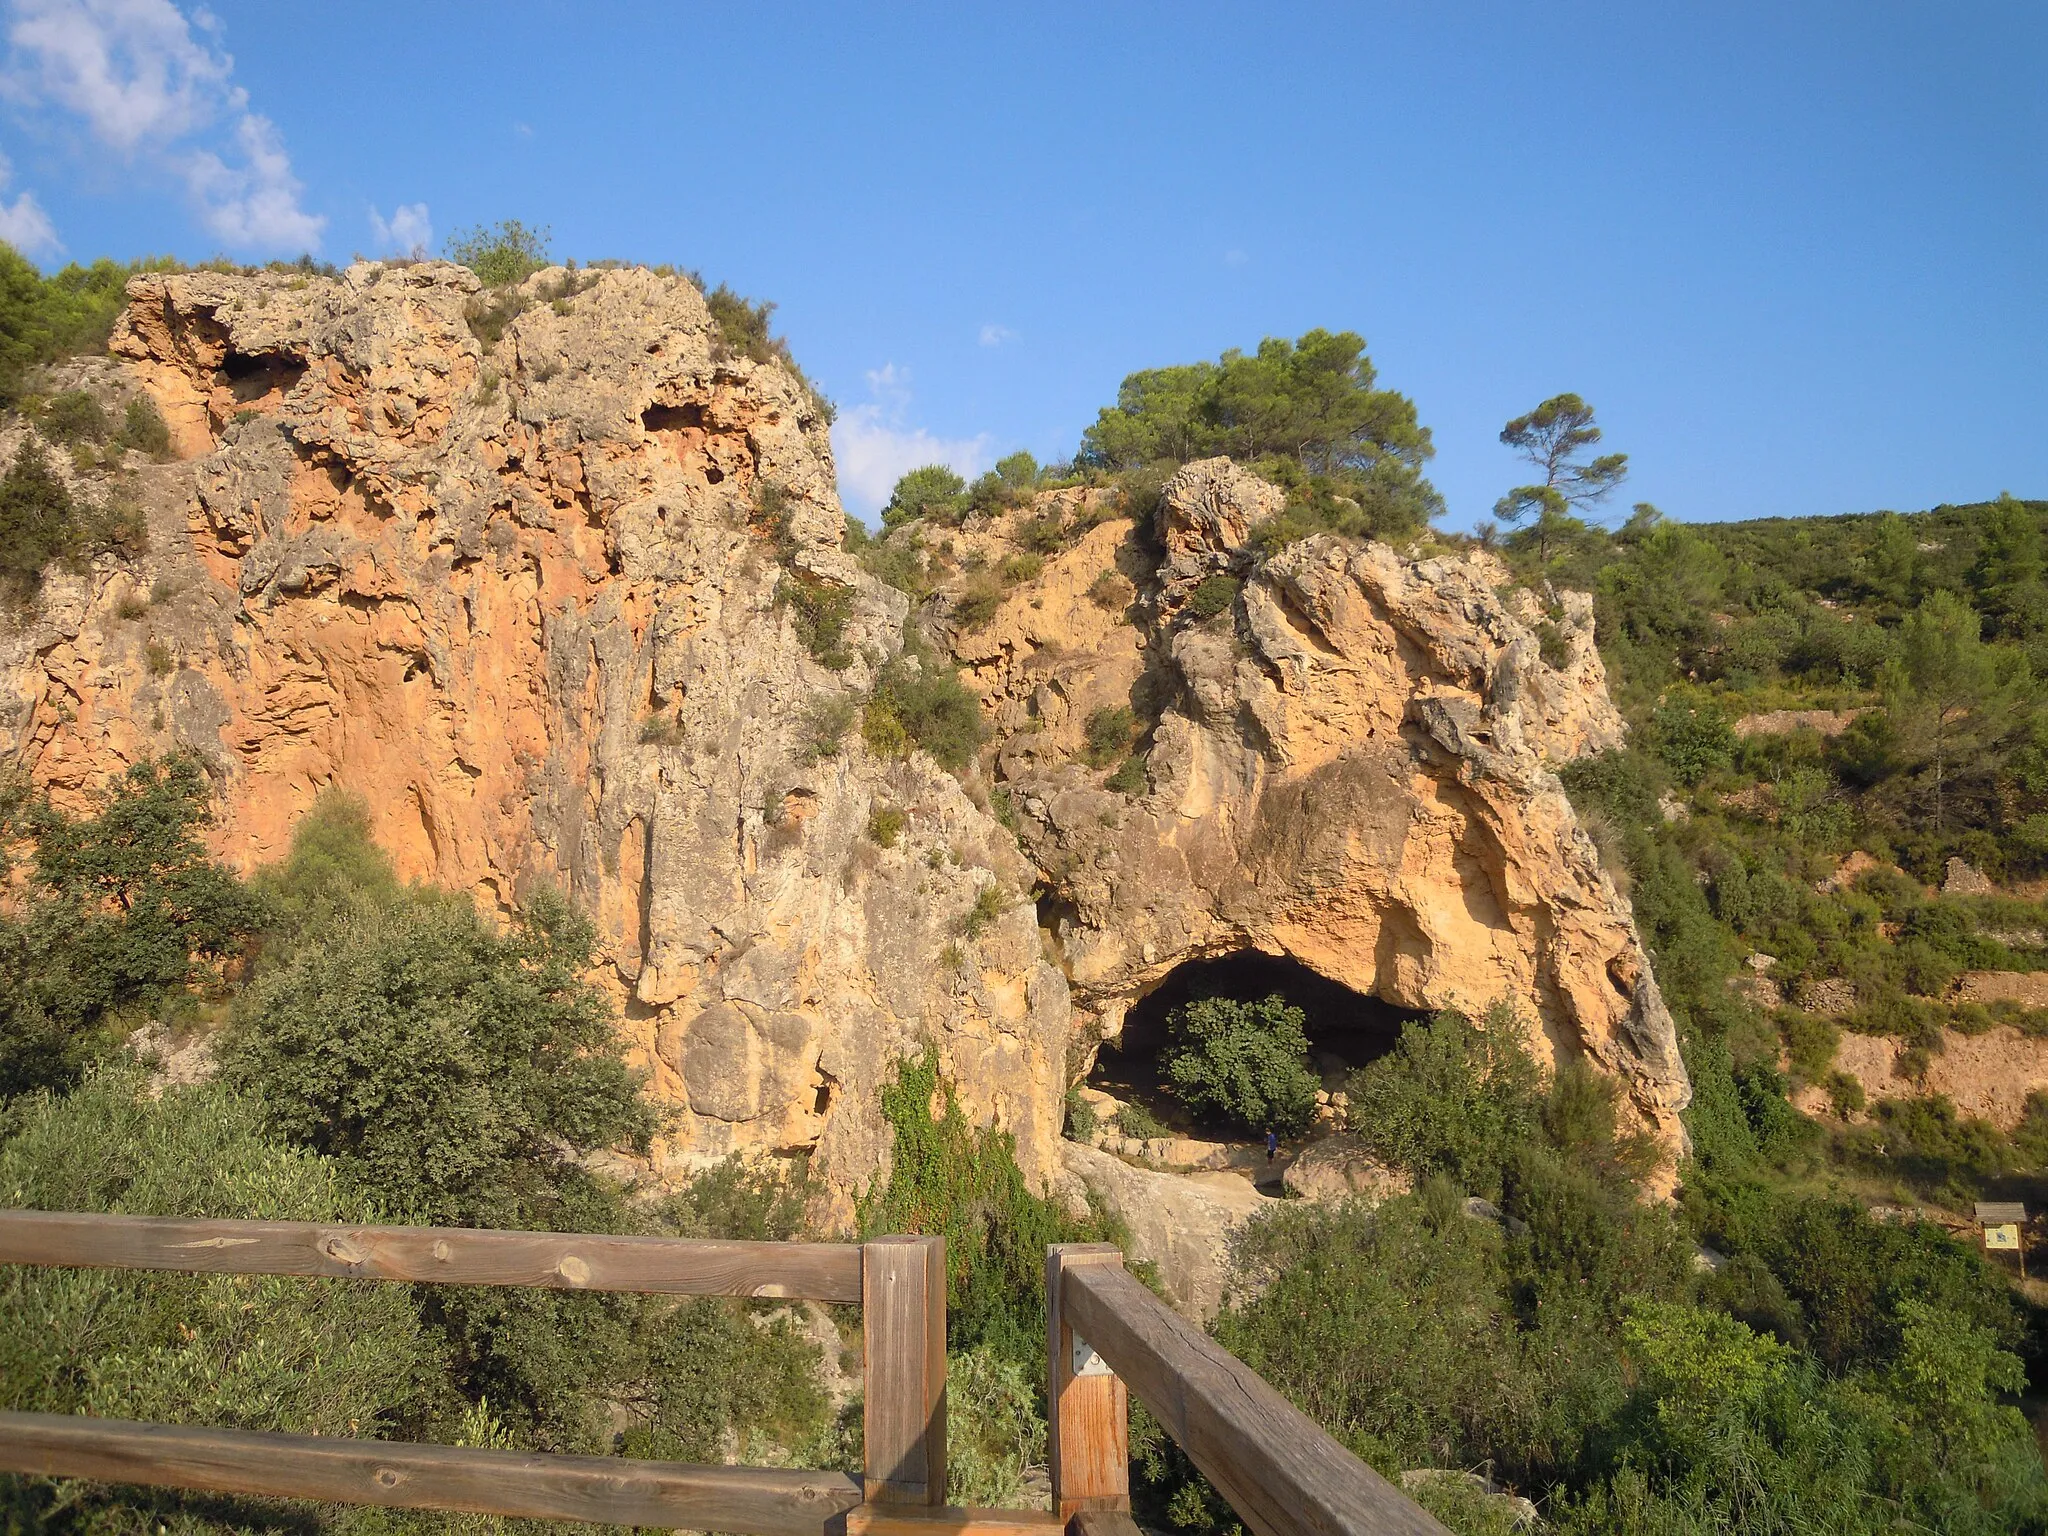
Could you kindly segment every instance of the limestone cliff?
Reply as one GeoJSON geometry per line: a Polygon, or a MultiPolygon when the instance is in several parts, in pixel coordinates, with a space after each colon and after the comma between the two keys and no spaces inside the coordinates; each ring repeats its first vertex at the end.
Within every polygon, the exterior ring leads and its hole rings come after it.
{"type": "Polygon", "coordinates": [[[1026,521],[1064,525],[1058,550],[976,630],[948,622],[961,584],[952,577],[917,615],[981,691],[994,744],[963,780],[923,758],[876,755],[848,723],[881,668],[901,653],[909,600],[846,555],[822,406],[793,370],[730,351],[692,283],[642,270],[538,273],[508,300],[449,264],[358,264],[337,278],[199,273],[137,278],[111,351],[77,378],[110,398],[144,388],[170,421],[180,461],[120,470],[151,522],[152,554],[49,577],[35,613],[0,641],[0,716],[17,759],[60,800],[78,801],[129,760],[177,746],[204,758],[222,790],[218,851],[243,869],[278,856],[312,797],[333,783],[362,793],[401,869],[504,907],[539,880],[559,884],[598,919],[634,1049],[679,1117],[662,1156],[681,1167],[737,1149],[808,1151],[842,1202],[886,1157],[875,1092],[898,1057],[933,1042],[971,1115],[1011,1128],[1030,1176],[1057,1179],[1063,1092],[1097,1041],[1179,961],[1248,946],[1291,955],[1346,985],[1414,1006],[1522,999],[1551,1050],[1589,1052],[1671,1144],[1687,1087],[1640,943],[1548,765],[1619,739],[1582,599],[1564,596],[1553,619],[1484,557],[1409,561],[1382,547],[1316,538],[1255,562],[1246,543],[1275,504],[1272,489],[1220,461],[1184,470],[1143,529],[1094,491],[1063,491],[957,532],[960,557],[1014,551],[1026,521]],[[1119,793],[1075,757],[1091,710],[1134,700],[1150,742],[1141,792],[1119,793]],[[800,634],[791,586],[838,594],[845,642],[819,659],[800,634]],[[1195,588],[1219,571],[1244,579],[1226,610],[1202,620],[1195,588]],[[1569,654],[1560,668],[1541,660],[1537,626],[1553,622],[1569,654]],[[864,835],[880,808],[905,815],[892,847],[864,835]],[[1017,833],[990,813],[992,786],[1014,796],[1017,833]],[[1004,909],[986,926],[967,918],[990,886],[1004,909]]]}
{"type": "Polygon", "coordinates": [[[1248,948],[1291,957],[1357,991],[1417,1009],[1514,1001],[1533,1025],[1539,1058],[1584,1054],[1624,1083],[1639,1117],[1675,1149],[1690,1086],[1628,906],[1615,890],[1551,769],[1572,757],[1620,744],[1625,728],[1608,695],[1585,595],[1558,593],[1554,618],[1487,553],[1409,560],[1384,546],[1319,535],[1255,560],[1253,534],[1282,504],[1278,491],[1223,459],[1188,465],[1166,484],[1152,528],[1102,513],[1086,492],[1021,509],[966,535],[960,563],[997,567],[1051,518],[1088,530],[1007,595],[986,625],[939,624],[988,697],[997,761],[1022,810],[1023,841],[1053,886],[1045,910],[1067,970],[1083,1040],[1115,1036],[1129,1007],[1184,961],[1248,948]],[[1101,710],[1134,706],[1149,741],[1141,783],[1122,792],[1080,759],[1087,720],[1101,710]],[[1543,625],[1562,654],[1544,661],[1543,625]]]}

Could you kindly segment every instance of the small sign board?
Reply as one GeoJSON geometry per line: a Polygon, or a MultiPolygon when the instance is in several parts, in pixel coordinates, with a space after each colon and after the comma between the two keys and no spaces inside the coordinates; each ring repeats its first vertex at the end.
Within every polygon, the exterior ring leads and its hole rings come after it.
{"type": "Polygon", "coordinates": [[[2017,1251],[2020,1247],[2020,1227],[2012,1222],[1985,1226],[1984,1231],[1985,1247],[1989,1250],[2002,1250],[2017,1251]]]}

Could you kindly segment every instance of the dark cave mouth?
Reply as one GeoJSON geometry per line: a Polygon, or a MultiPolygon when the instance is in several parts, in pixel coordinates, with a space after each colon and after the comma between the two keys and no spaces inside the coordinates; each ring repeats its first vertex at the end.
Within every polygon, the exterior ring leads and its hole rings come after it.
{"type": "Polygon", "coordinates": [[[1169,1013],[1193,999],[1218,995],[1249,1003],[1277,994],[1303,1013],[1313,1066],[1334,1089],[1353,1071],[1389,1053],[1398,1042],[1403,1026],[1422,1015],[1350,989],[1291,958],[1246,950],[1219,957],[1183,962],[1127,1013],[1119,1043],[1102,1045],[1087,1083],[1141,1103],[1171,1123],[1188,1124],[1185,1112],[1164,1092],[1158,1063],[1169,1013]]]}

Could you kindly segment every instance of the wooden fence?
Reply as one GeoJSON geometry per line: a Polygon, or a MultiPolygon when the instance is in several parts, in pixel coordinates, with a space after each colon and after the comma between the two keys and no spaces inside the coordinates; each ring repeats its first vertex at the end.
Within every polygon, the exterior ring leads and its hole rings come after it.
{"type": "Polygon", "coordinates": [[[1058,1246],[1048,1255],[1048,1371],[1053,1512],[946,1507],[945,1258],[943,1238],[883,1237],[860,1244],[759,1243],[481,1230],[174,1219],[0,1210],[0,1263],[801,1299],[861,1305],[864,1349],[864,1466],[860,1478],[837,1472],[713,1466],[178,1427],[52,1414],[0,1413],[0,1472],[347,1503],[769,1536],[1052,1536],[1065,1527],[1081,1536],[1137,1536],[1128,1511],[1128,1394],[1135,1392],[1258,1536],[1437,1533],[1443,1528],[1127,1273],[1114,1247],[1058,1246]]]}

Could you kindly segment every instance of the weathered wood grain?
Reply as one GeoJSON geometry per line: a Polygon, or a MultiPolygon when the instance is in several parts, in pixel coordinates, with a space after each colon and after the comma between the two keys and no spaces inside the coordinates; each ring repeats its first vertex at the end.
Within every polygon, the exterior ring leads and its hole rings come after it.
{"type": "Polygon", "coordinates": [[[863,1315],[865,1370],[864,1427],[866,1501],[871,1504],[943,1505],[946,1491],[946,1263],[943,1237],[885,1237],[863,1244],[863,1315]]]}
{"type": "Polygon", "coordinates": [[[1062,1274],[1060,1303],[1069,1327],[1081,1333],[1147,1406],[1242,1519],[1261,1536],[1446,1536],[1445,1527],[1352,1454],[1198,1328],[1170,1310],[1121,1266],[1097,1263],[1069,1265],[1062,1274]]]}
{"type": "Polygon", "coordinates": [[[963,1507],[865,1504],[848,1512],[845,1518],[846,1536],[1058,1536],[1063,1527],[1053,1515],[1043,1511],[1020,1511],[963,1507]]]}
{"type": "Polygon", "coordinates": [[[1054,1512],[1063,1519],[1085,1509],[1129,1509],[1128,1396],[1124,1382],[1113,1374],[1075,1375],[1076,1339],[1060,1302],[1064,1270],[1080,1264],[1122,1264],[1122,1252],[1108,1244],[1070,1244],[1051,1247],[1047,1258],[1048,1336],[1048,1454],[1054,1512]]]}
{"type": "Polygon", "coordinates": [[[1066,1528],[1068,1536],[1141,1536],[1140,1530],[1128,1510],[1081,1510],[1071,1517],[1066,1528]]]}
{"type": "Polygon", "coordinates": [[[0,1413],[0,1471],[218,1492],[606,1524],[710,1530],[753,1536],[824,1536],[861,1497],[857,1481],[841,1473],[717,1467],[596,1457],[565,1456],[175,1427],[61,1415],[0,1413]]]}
{"type": "Polygon", "coordinates": [[[854,1245],[748,1242],[449,1228],[347,1226],[290,1222],[192,1220],[0,1209],[0,1263],[224,1273],[326,1276],[402,1281],[707,1295],[774,1296],[854,1303],[861,1299],[861,1250],[854,1245]]]}

